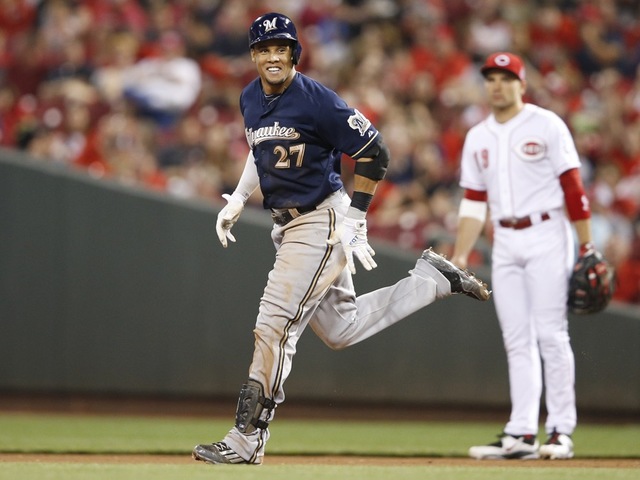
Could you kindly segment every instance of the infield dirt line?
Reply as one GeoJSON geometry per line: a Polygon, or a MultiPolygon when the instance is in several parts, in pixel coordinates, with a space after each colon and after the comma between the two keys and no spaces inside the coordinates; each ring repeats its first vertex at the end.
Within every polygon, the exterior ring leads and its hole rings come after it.
{"type": "MultiPolygon", "coordinates": [[[[577,459],[557,461],[513,460],[486,460],[480,461],[468,458],[414,457],[343,456],[270,455],[265,458],[264,465],[348,465],[411,466],[463,466],[486,467],[496,466],[505,467],[539,467],[543,465],[550,467],[583,468],[633,468],[640,469],[640,459],[577,459]]],[[[196,464],[189,454],[181,455],[121,454],[80,454],[0,453],[0,463],[8,462],[75,463],[134,464],[140,463],[159,464],[196,464]]]]}

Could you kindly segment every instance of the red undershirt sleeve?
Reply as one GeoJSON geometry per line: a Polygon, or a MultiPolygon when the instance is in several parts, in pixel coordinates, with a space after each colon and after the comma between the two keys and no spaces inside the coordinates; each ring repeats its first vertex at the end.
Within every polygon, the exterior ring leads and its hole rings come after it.
{"type": "Polygon", "coordinates": [[[572,222],[579,220],[587,219],[591,217],[591,213],[589,201],[586,196],[578,168],[573,168],[562,173],[559,178],[561,186],[563,190],[568,213],[569,217],[572,222]]]}

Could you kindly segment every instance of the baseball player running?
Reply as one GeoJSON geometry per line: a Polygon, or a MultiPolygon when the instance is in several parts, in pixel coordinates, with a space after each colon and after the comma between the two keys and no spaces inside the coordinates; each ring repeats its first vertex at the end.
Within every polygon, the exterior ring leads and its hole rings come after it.
{"type": "Polygon", "coordinates": [[[488,57],[481,69],[491,114],[468,132],[462,152],[460,185],[464,188],[464,197],[460,204],[458,232],[452,262],[465,269],[468,256],[483,228],[488,204],[494,229],[492,261],[492,284],[496,309],[507,355],[512,409],[510,418],[497,442],[488,445],[470,447],[469,456],[480,459],[499,458],[533,458],[568,459],[574,455],[571,436],[576,425],[574,381],[574,358],[568,333],[567,304],[568,281],[574,261],[574,241],[571,228],[573,222],[582,253],[593,249],[591,234],[590,210],[579,173],[580,161],[568,128],[556,114],[523,101],[526,84],[524,63],[521,58],[510,53],[496,53],[488,57]],[[543,379],[546,392],[546,442],[540,447],[537,438],[543,379]]]}
{"type": "Polygon", "coordinates": [[[270,210],[274,223],[271,234],[276,250],[275,261],[262,296],[254,332],[255,347],[247,381],[240,390],[234,426],[220,442],[198,445],[193,449],[192,458],[212,464],[261,464],[275,408],[286,399],[283,386],[291,370],[297,342],[308,325],[332,349],[341,349],[366,339],[440,298],[458,292],[479,300],[487,300],[491,294],[483,283],[430,250],[425,251],[407,277],[390,286],[356,297],[352,276],[356,271],[354,258],[367,270],[375,269],[374,252],[367,240],[366,213],[379,181],[384,177],[389,159],[389,152],[379,133],[369,120],[326,87],[295,70],[302,51],[295,27],[290,18],[278,13],[268,13],[256,19],[249,28],[250,54],[260,76],[244,88],[239,101],[250,151],[244,171],[233,194],[223,196],[228,202],[218,215],[217,232],[223,247],[235,239],[230,230],[238,219],[249,196],[259,186],[263,195],[264,208],[270,210]],[[340,173],[340,160],[343,152],[356,160],[353,198],[345,193],[340,173]]]}

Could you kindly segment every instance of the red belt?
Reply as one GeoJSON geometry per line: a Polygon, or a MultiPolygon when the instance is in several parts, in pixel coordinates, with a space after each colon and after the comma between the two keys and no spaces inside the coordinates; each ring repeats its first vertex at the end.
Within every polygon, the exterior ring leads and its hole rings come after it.
{"type": "MultiPolygon", "coordinates": [[[[529,227],[533,225],[532,219],[530,215],[525,217],[517,218],[513,218],[503,219],[499,220],[499,225],[506,228],[511,228],[517,230],[524,229],[529,227]]],[[[543,212],[540,216],[540,222],[545,221],[550,219],[550,215],[546,212],[543,212]]]]}

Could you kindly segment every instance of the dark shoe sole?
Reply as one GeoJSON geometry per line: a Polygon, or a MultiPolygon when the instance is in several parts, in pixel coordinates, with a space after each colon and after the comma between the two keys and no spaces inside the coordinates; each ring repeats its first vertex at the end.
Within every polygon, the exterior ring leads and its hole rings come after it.
{"type": "Polygon", "coordinates": [[[214,452],[202,445],[196,445],[192,452],[192,458],[197,461],[202,461],[208,464],[215,465],[241,464],[248,465],[253,465],[252,463],[248,462],[233,452],[233,455],[225,455],[220,452],[214,452]]]}
{"type": "Polygon", "coordinates": [[[421,257],[445,276],[450,281],[452,293],[461,293],[480,301],[486,301],[490,299],[491,293],[486,284],[478,279],[472,274],[459,268],[442,256],[429,248],[423,252],[421,257]]]}

